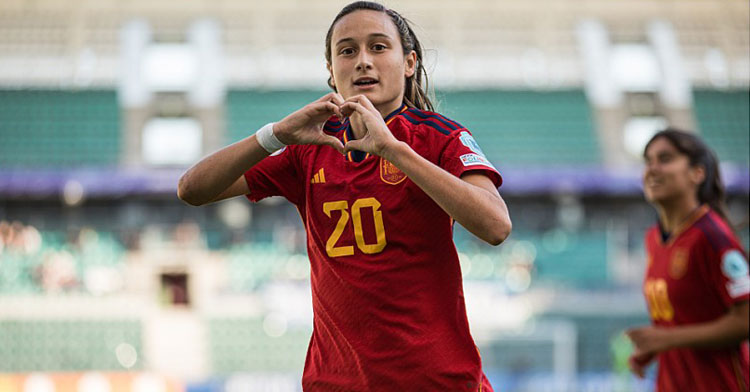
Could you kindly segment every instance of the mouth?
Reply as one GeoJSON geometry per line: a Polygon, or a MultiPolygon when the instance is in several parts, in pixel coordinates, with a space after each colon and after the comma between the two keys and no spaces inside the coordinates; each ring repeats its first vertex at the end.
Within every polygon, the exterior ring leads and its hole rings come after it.
{"type": "Polygon", "coordinates": [[[376,79],[371,77],[363,77],[356,79],[353,83],[355,87],[360,88],[367,89],[365,88],[370,88],[378,84],[380,82],[376,79]]]}
{"type": "Polygon", "coordinates": [[[647,178],[645,182],[645,185],[649,187],[655,187],[659,186],[663,184],[663,181],[660,179],[651,178],[647,178]]]}

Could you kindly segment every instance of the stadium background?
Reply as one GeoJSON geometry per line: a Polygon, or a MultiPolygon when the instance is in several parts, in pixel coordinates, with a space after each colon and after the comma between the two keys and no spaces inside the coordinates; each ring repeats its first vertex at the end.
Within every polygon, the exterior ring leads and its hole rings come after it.
{"type": "MultiPolygon", "coordinates": [[[[330,22],[346,1],[138,0],[3,0],[0,4],[0,391],[48,392],[145,391],[297,391],[311,327],[309,276],[302,226],[295,210],[286,201],[271,199],[253,206],[240,198],[201,208],[184,206],[175,196],[177,180],[186,167],[207,153],[236,140],[325,93],[324,36],[330,22]]],[[[656,215],[642,199],[640,181],[642,145],[654,131],[669,124],[697,131],[721,157],[732,222],[748,248],[750,26],[747,0],[570,0],[442,1],[386,1],[412,21],[423,43],[440,111],[469,128],[506,179],[502,189],[515,224],[512,236],[500,247],[485,246],[457,225],[455,239],[460,252],[470,323],[488,375],[500,391],[651,391],[653,373],[643,382],[628,375],[625,362],[630,348],[621,331],[648,320],[639,286],[644,269],[643,234],[656,215]]]]}

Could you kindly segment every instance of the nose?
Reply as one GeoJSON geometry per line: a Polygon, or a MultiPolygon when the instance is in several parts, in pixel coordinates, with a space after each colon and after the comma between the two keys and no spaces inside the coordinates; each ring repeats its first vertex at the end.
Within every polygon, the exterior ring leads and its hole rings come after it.
{"type": "Polygon", "coordinates": [[[365,50],[361,50],[357,59],[356,70],[360,72],[372,69],[372,60],[370,54],[365,50]]]}
{"type": "Polygon", "coordinates": [[[644,168],[644,177],[648,175],[655,175],[659,168],[658,162],[650,161],[652,162],[646,162],[644,168]]]}
{"type": "Polygon", "coordinates": [[[645,167],[647,171],[652,172],[656,171],[659,167],[659,163],[658,161],[654,159],[654,160],[647,161],[645,167]]]}

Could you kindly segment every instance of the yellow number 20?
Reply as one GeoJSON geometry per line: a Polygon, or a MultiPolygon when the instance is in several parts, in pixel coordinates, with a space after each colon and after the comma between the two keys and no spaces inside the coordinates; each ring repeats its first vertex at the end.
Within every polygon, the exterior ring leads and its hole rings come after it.
{"type": "Polygon", "coordinates": [[[675,313],[668,296],[667,284],[664,279],[648,279],[644,285],[644,289],[652,319],[656,321],[660,320],[667,321],[672,321],[675,313]]]}
{"type": "MultiPolygon", "coordinates": [[[[387,244],[385,236],[385,231],[383,222],[382,213],[379,209],[381,205],[374,197],[358,199],[353,203],[351,210],[355,241],[359,250],[367,254],[373,254],[381,252],[387,244]],[[361,208],[370,207],[372,208],[376,237],[376,243],[372,244],[365,243],[361,217],[361,208]]],[[[337,243],[344,231],[349,220],[348,201],[334,201],[323,203],[323,212],[330,218],[332,211],[341,211],[341,214],[334,230],[326,242],[326,251],[329,257],[334,257],[349,256],[354,254],[354,249],[352,245],[346,246],[336,246],[337,243]]]]}

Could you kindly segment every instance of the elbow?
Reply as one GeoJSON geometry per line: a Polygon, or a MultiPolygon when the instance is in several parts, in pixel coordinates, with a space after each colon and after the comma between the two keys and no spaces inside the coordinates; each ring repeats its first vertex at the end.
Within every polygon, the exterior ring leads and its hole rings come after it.
{"type": "Polygon", "coordinates": [[[750,321],[747,316],[747,314],[745,314],[743,318],[740,321],[740,337],[741,341],[747,340],[750,336],[750,321]]]}
{"type": "Polygon", "coordinates": [[[509,217],[506,216],[501,219],[495,222],[488,232],[489,234],[485,241],[491,245],[495,246],[499,245],[505,241],[511,233],[512,229],[512,223],[509,217]]]}
{"type": "Polygon", "coordinates": [[[200,199],[194,190],[194,187],[191,183],[188,173],[183,174],[178,183],[177,195],[179,199],[188,204],[192,206],[200,206],[206,203],[206,202],[200,199]]]}

